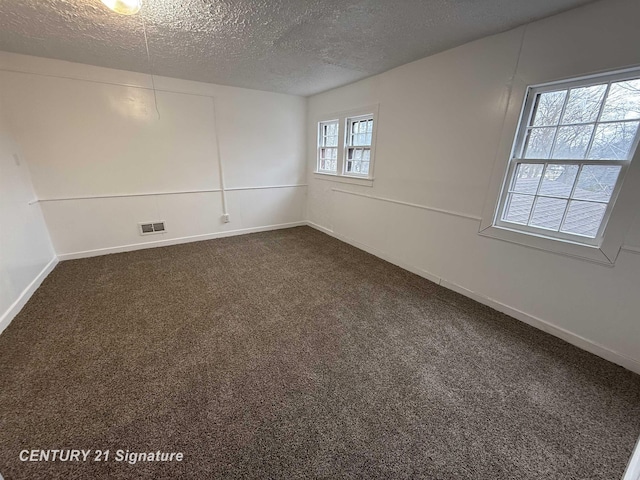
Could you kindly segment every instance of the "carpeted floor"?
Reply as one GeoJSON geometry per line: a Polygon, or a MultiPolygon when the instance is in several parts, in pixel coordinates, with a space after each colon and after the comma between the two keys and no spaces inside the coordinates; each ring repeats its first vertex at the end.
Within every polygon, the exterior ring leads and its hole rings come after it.
{"type": "Polygon", "coordinates": [[[564,342],[311,229],[298,228],[60,263],[0,338],[0,473],[7,479],[42,479],[151,478],[155,479],[270,478],[420,478],[437,480],[620,479],[640,430],[640,377],[564,342]],[[20,462],[22,449],[110,449],[108,462],[20,462]],[[183,462],[131,464],[113,461],[116,450],[184,452],[183,462]]]}

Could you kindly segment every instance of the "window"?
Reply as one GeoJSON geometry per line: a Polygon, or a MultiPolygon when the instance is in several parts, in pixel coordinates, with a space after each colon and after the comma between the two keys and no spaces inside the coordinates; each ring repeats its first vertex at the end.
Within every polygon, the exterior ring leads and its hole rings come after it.
{"type": "Polygon", "coordinates": [[[346,159],[345,166],[345,172],[348,174],[368,176],[370,163],[373,128],[373,115],[367,115],[359,117],[347,119],[346,159]]]}
{"type": "Polygon", "coordinates": [[[496,226],[592,246],[599,246],[621,186],[638,144],[640,117],[640,72],[610,75],[529,88],[494,222],[496,226]]]}
{"type": "Polygon", "coordinates": [[[331,175],[335,177],[343,177],[339,181],[368,185],[372,185],[375,143],[377,106],[374,106],[332,115],[328,118],[338,118],[334,120],[321,119],[318,124],[317,161],[316,174],[331,175]]]}
{"type": "Polygon", "coordinates": [[[318,170],[322,172],[336,173],[337,169],[338,141],[338,120],[333,121],[323,122],[319,122],[318,147],[318,170]]]}

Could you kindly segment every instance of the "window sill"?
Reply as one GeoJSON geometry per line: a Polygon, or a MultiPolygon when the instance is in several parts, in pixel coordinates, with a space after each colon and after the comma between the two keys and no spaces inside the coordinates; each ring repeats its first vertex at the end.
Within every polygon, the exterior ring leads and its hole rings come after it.
{"type": "Polygon", "coordinates": [[[373,178],[354,177],[334,174],[321,172],[313,172],[314,178],[318,180],[329,181],[340,183],[352,184],[357,185],[368,187],[373,187],[373,178]]]}
{"type": "Polygon", "coordinates": [[[540,250],[580,259],[608,266],[614,266],[617,254],[607,256],[601,248],[578,243],[567,240],[557,239],[520,231],[499,226],[492,225],[479,231],[479,235],[521,245],[540,250]]]}

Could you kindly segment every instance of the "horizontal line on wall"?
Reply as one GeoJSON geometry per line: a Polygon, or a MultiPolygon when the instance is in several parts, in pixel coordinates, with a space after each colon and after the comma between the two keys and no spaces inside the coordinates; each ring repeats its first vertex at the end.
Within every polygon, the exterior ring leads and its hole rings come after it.
{"type": "Polygon", "coordinates": [[[438,208],[392,199],[366,194],[334,188],[331,191],[358,196],[401,205],[444,214],[468,219],[480,222],[482,218],[472,215],[438,208]]]}
{"type": "MultiPolygon", "coordinates": [[[[214,193],[224,191],[220,187],[215,189],[187,190],[182,191],[160,192],[153,192],[129,194],[120,194],[98,195],[87,196],[67,197],[36,199],[29,202],[30,205],[35,203],[81,200],[135,197],[152,196],[176,195],[206,193],[214,193]]],[[[225,191],[241,191],[265,189],[272,189],[291,188],[304,187],[308,184],[296,184],[294,185],[282,185],[266,186],[244,187],[240,187],[224,188],[225,191]]]]}
{"type": "Polygon", "coordinates": [[[271,189],[292,188],[305,187],[309,184],[291,184],[289,185],[263,186],[243,187],[233,187],[225,188],[225,191],[237,191],[250,190],[271,189]]]}
{"type": "MultiPolygon", "coordinates": [[[[480,222],[481,218],[475,216],[447,210],[397,200],[374,196],[367,194],[339,189],[334,188],[333,191],[386,202],[435,212],[467,219],[480,222]]],[[[562,253],[557,253],[560,255],[564,255],[574,259],[586,261],[600,265],[613,266],[613,264],[598,262],[592,260],[584,257],[569,255],[562,253]]],[[[628,246],[622,246],[621,250],[634,254],[640,255],[640,247],[628,246]]],[[[548,252],[549,251],[520,243],[514,243],[526,247],[548,252]]],[[[507,240],[499,239],[500,240],[512,243],[507,240]]],[[[553,254],[557,252],[549,252],[553,254]]]]}
{"type": "Polygon", "coordinates": [[[221,189],[188,190],[183,191],[161,192],[153,192],[129,194],[119,194],[97,195],[85,196],[65,197],[38,199],[32,202],[51,202],[64,201],[81,200],[94,199],[117,198],[151,196],[174,195],[189,194],[202,193],[221,192],[221,189]]]}
{"type": "MultiPolygon", "coordinates": [[[[134,88],[151,91],[155,90],[157,92],[180,94],[210,98],[215,98],[215,96],[211,94],[196,93],[194,92],[156,88],[155,89],[151,86],[145,86],[141,84],[121,82],[113,82],[80,77],[69,76],[49,73],[43,73],[25,70],[5,68],[0,68],[0,72],[14,73],[62,79],[107,85],[134,88]]],[[[149,74],[140,74],[144,76],[149,74]]],[[[218,84],[209,84],[213,86],[218,84]]],[[[107,68],[105,67],[97,67],[100,68],[107,68]]]]}

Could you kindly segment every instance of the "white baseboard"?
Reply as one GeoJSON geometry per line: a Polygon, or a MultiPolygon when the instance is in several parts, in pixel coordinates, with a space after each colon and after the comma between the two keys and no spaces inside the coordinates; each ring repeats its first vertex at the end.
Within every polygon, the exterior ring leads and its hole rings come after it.
{"type": "Polygon", "coordinates": [[[622,366],[627,369],[640,374],[640,362],[612,350],[599,344],[567,330],[552,324],[547,321],[512,307],[493,299],[483,296],[456,284],[443,279],[440,284],[444,287],[454,291],[508,315],[529,325],[562,339],[571,344],[605,359],[622,366]]]}
{"type": "Polygon", "coordinates": [[[382,259],[449,289],[468,297],[476,301],[508,315],[536,328],[562,339],[575,346],[623,367],[633,372],[640,374],[640,361],[631,358],[562,328],[554,325],[549,322],[495,300],[472,291],[432,273],[412,266],[385,253],[344,236],[312,222],[308,221],[307,225],[362,250],[366,251],[382,259]]]}
{"type": "Polygon", "coordinates": [[[636,443],[632,456],[628,463],[624,476],[622,480],[640,480],[640,438],[636,443]]]}
{"type": "Polygon", "coordinates": [[[275,230],[307,225],[306,221],[293,222],[242,229],[224,231],[206,234],[174,238],[112,247],[76,252],[61,254],[57,255],[60,261],[67,260],[84,258],[124,252],[166,246],[188,243],[226,237],[275,230]]]}
{"type": "Polygon", "coordinates": [[[395,265],[403,269],[427,279],[435,283],[440,283],[440,277],[422,269],[417,268],[393,257],[388,255],[382,251],[373,247],[363,244],[352,239],[336,233],[331,230],[309,221],[305,224],[313,228],[351,245],[359,249],[367,252],[375,256],[395,265]]]}
{"type": "Polygon", "coordinates": [[[58,258],[54,256],[51,260],[39,273],[25,289],[21,293],[11,306],[0,316],[0,333],[5,329],[25,305],[29,299],[53,269],[54,269],[58,262],[58,258]]]}

